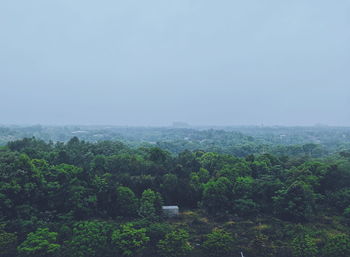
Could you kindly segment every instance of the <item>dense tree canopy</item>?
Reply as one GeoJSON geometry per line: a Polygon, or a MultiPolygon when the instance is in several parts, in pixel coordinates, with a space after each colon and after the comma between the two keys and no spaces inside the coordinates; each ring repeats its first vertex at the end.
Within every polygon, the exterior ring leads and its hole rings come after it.
{"type": "MultiPolygon", "coordinates": [[[[311,144],[296,148],[298,153],[286,154],[285,149],[278,153],[274,151],[252,152],[247,150],[247,146],[231,145],[241,154],[225,151],[206,151],[202,149],[186,150],[178,153],[155,144],[136,147],[113,141],[89,142],[75,137],[64,143],[56,143],[30,138],[14,141],[0,148],[0,255],[6,257],[24,256],[91,257],[137,256],[239,256],[241,251],[251,256],[284,256],[288,257],[317,256],[349,256],[350,192],[350,160],[346,150],[326,156],[319,153],[318,146],[311,144]],[[162,205],[179,205],[182,215],[170,219],[162,215],[162,205]]],[[[225,133],[210,131],[210,138],[227,137],[225,133]]]]}

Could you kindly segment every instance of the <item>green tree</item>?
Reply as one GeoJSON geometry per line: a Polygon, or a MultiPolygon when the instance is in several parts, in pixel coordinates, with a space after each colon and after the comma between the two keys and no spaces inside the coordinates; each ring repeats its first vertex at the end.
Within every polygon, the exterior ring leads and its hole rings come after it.
{"type": "Polygon", "coordinates": [[[341,212],[345,210],[349,205],[350,207],[350,188],[348,187],[337,191],[330,195],[329,203],[332,207],[333,205],[337,211],[341,212]]]}
{"type": "Polygon", "coordinates": [[[12,233],[9,233],[4,230],[3,229],[3,225],[0,224],[0,256],[5,257],[11,257],[16,255],[17,239],[17,238],[16,234],[12,233]]]}
{"type": "Polygon", "coordinates": [[[231,201],[232,197],[232,185],[230,181],[225,177],[221,177],[215,181],[210,181],[204,185],[204,190],[203,194],[202,205],[206,210],[209,214],[216,215],[221,215],[226,213],[231,210],[232,205],[231,201]]]}
{"type": "Polygon", "coordinates": [[[48,257],[57,255],[61,247],[57,242],[57,234],[59,233],[54,232],[50,232],[48,228],[40,228],[33,232],[28,234],[25,240],[19,245],[17,249],[20,255],[26,257],[48,257]]]}
{"type": "Polygon", "coordinates": [[[315,150],[317,147],[317,145],[313,143],[307,143],[309,144],[304,144],[302,147],[304,151],[305,154],[311,156],[311,155],[314,149],[315,150]]]}
{"type": "Polygon", "coordinates": [[[267,257],[271,257],[275,256],[276,250],[273,241],[269,239],[269,237],[265,235],[260,232],[258,232],[255,236],[253,240],[249,242],[249,252],[252,256],[267,257]]]}
{"type": "Polygon", "coordinates": [[[329,236],[323,249],[323,255],[329,257],[350,256],[350,237],[346,234],[338,233],[340,234],[334,234],[330,236],[329,236]]]}
{"type": "Polygon", "coordinates": [[[180,229],[166,234],[165,238],[159,241],[157,245],[158,252],[160,256],[167,257],[185,257],[191,252],[192,248],[188,241],[189,239],[189,235],[187,231],[180,229]]]}
{"type": "Polygon", "coordinates": [[[158,217],[159,217],[161,213],[161,209],[163,201],[161,195],[158,193],[150,189],[146,189],[142,194],[142,196],[140,202],[140,206],[138,212],[139,216],[147,219],[154,220],[158,217]]]}
{"type": "Polygon", "coordinates": [[[142,252],[146,245],[150,239],[146,234],[146,229],[143,228],[139,229],[134,228],[130,222],[129,224],[122,225],[120,229],[114,231],[112,235],[112,241],[118,253],[122,256],[128,257],[129,256],[139,256],[142,252]]]}
{"type": "Polygon", "coordinates": [[[179,190],[180,192],[179,183],[180,185],[177,175],[168,173],[163,176],[162,177],[162,182],[160,186],[162,195],[164,198],[166,203],[175,204],[179,204],[178,200],[179,190]]]}
{"type": "Polygon", "coordinates": [[[117,196],[116,203],[116,208],[118,216],[129,217],[135,217],[137,213],[138,203],[138,201],[134,193],[130,188],[122,186],[118,186],[116,190],[116,198],[117,196]]]}
{"type": "Polygon", "coordinates": [[[157,243],[162,239],[164,238],[166,234],[170,233],[173,229],[171,225],[167,223],[151,223],[147,228],[147,236],[149,236],[150,240],[150,245],[155,248],[157,243]]]}
{"type": "Polygon", "coordinates": [[[204,153],[198,160],[202,167],[206,169],[211,173],[214,173],[214,171],[219,170],[222,168],[223,164],[222,156],[220,154],[212,152],[206,152],[208,153],[204,153]]]}
{"type": "Polygon", "coordinates": [[[112,230],[110,225],[104,222],[96,221],[86,221],[75,223],[73,229],[73,233],[71,241],[67,243],[69,253],[68,256],[73,257],[87,257],[106,256],[110,249],[110,245],[109,241],[110,235],[112,230]]]}
{"type": "Polygon", "coordinates": [[[318,249],[315,240],[307,234],[302,233],[293,239],[291,244],[293,253],[294,256],[299,257],[316,257],[318,253],[318,249]]]}
{"type": "Polygon", "coordinates": [[[257,203],[256,203],[251,199],[238,199],[233,201],[234,208],[234,212],[238,214],[241,217],[251,217],[256,215],[257,214],[258,214],[259,209],[257,203]]]}
{"type": "Polygon", "coordinates": [[[157,163],[162,163],[166,162],[166,160],[170,157],[170,153],[161,149],[157,147],[153,147],[153,148],[148,149],[149,157],[150,160],[157,163]]]}
{"type": "Polygon", "coordinates": [[[343,214],[343,216],[345,220],[348,225],[350,224],[350,206],[346,208],[345,207],[343,214]]]}
{"type": "Polygon", "coordinates": [[[235,181],[233,186],[233,190],[234,196],[236,199],[243,198],[250,198],[253,194],[254,193],[255,181],[252,177],[238,177],[235,181]]]}
{"type": "Polygon", "coordinates": [[[216,229],[211,232],[211,233],[207,235],[207,239],[205,240],[203,244],[203,248],[205,252],[205,255],[207,255],[211,257],[220,257],[231,256],[234,250],[235,246],[235,241],[231,234],[220,229],[216,229]]]}
{"type": "Polygon", "coordinates": [[[273,197],[275,214],[284,219],[297,222],[302,222],[307,220],[313,215],[315,202],[314,198],[314,194],[311,188],[303,182],[297,181],[286,189],[277,191],[277,196],[273,197]]]}

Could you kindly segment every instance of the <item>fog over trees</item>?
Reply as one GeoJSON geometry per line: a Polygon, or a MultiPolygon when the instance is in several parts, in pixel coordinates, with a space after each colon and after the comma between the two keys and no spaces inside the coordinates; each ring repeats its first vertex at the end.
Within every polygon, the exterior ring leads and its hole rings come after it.
{"type": "Polygon", "coordinates": [[[285,1],[271,0],[221,1],[199,0],[100,1],[84,0],[1,0],[0,5],[0,257],[350,257],[350,0],[304,0],[285,1]]]}

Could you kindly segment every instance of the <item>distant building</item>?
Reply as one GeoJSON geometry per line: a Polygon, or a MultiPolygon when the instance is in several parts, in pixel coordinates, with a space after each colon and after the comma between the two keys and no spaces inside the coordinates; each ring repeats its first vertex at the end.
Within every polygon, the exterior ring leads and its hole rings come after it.
{"type": "Polygon", "coordinates": [[[179,207],[177,206],[162,206],[163,215],[167,217],[175,217],[179,215],[179,207]]]}
{"type": "Polygon", "coordinates": [[[184,122],[173,122],[172,126],[175,128],[189,128],[190,126],[188,123],[184,122]]]}

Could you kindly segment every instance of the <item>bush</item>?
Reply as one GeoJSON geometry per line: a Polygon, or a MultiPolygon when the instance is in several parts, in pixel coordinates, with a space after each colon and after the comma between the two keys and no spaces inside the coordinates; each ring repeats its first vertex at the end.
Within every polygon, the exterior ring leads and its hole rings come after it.
{"type": "Polygon", "coordinates": [[[348,235],[344,234],[334,234],[336,235],[332,235],[328,238],[326,243],[323,249],[324,256],[331,257],[350,256],[350,239],[348,235]]]}
{"type": "Polygon", "coordinates": [[[211,233],[207,235],[207,239],[206,240],[203,244],[203,248],[206,254],[207,255],[211,257],[221,257],[230,256],[232,253],[234,249],[234,245],[235,241],[233,237],[228,233],[223,230],[219,229],[215,229],[211,233]]]}
{"type": "Polygon", "coordinates": [[[142,251],[145,247],[149,240],[149,237],[146,236],[146,229],[143,228],[139,229],[134,228],[132,224],[128,223],[129,224],[122,225],[120,229],[113,232],[112,237],[112,241],[118,253],[122,256],[138,256],[142,251]]]}
{"type": "Polygon", "coordinates": [[[48,228],[40,228],[33,232],[28,234],[24,242],[17,247],[20,256],[31,257],[49,257],[57,255],[61,247],[57,242],[57,232],[50,232],[48,228]]]}
{"type": "Polygon", "coordinates": [[[187,231],[180,229],[181,230],[174,231],[167,234],[164,239],[159,241],[157,245],[159,255],[165,257],[185,257],[191,252],[192,248],[188,241],[189,237],[189,235],[187,231]]]}

